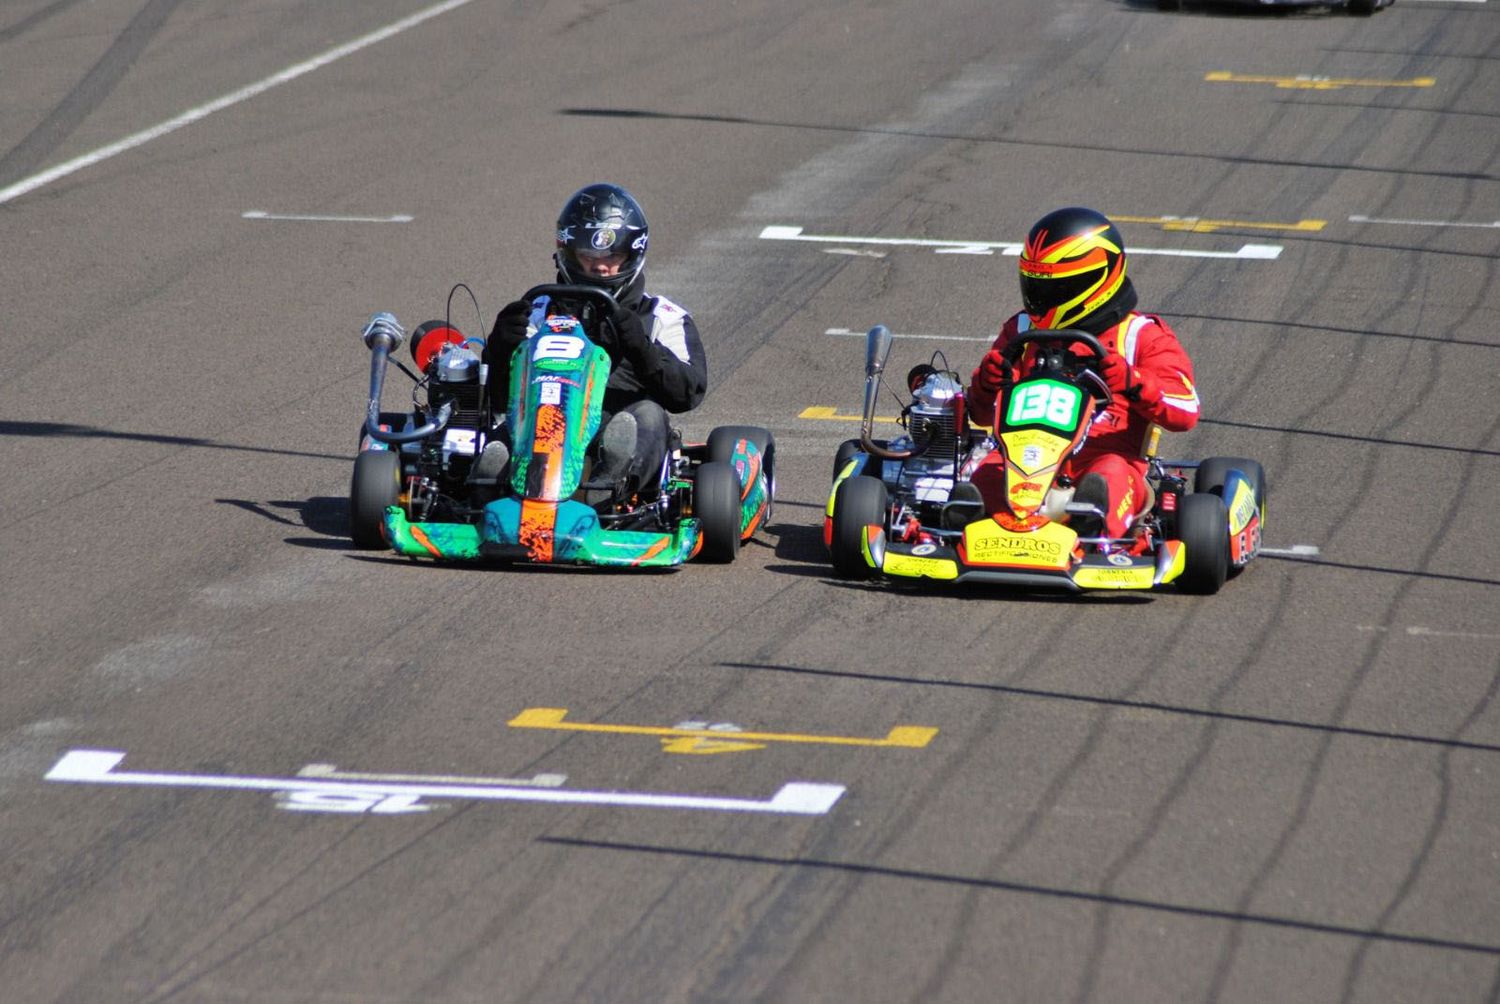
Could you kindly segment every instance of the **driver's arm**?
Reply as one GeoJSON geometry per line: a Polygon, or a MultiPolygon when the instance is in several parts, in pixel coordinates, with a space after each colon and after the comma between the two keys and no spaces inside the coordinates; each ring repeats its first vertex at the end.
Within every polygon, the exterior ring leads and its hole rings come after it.
{"type": "Polygon", "coordinates": [[[677,413],[689,411],[701,403],[707,388],[707,368],[705,351],[695,323],[688,313],[665,299],[655,298],[647,315],[632,312],[619,333],[620,353],[629,372],[619,374],[619,380],[612,378],[611,383],[623,385],[634,382],[667,411],[677,413]]]}
{"type": "Polygon", "coordinates": [[[970,419],[973,424],[989,429],[993,426],[996,401],[1000,388],[1000,376],[1003,371],[1001,355],[1012,339],[1018,336],[1021,329],[1019,320],[1024,314],[1017,314],[1006,321],[996,339],[973,372],[965,395],[970,419]]]}

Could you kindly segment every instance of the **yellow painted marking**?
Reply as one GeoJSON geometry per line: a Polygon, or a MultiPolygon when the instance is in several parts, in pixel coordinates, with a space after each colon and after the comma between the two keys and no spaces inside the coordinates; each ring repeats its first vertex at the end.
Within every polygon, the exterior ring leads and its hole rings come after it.
{"type": "Polygon", "coordinates": [[[661,740],[663,752],[685,754],[711,754],[746,751],[767,748],[765,743],[738,742],[718,739],[712,739],[691,736],[678,738],[665,738],[661,740]]]}
{"type": "Polygon", "coordinates": [[[1311,75],[1300,75],[1292,77],[1282,77],[1247,74],[1237,74],[1227,71],[1213,71],[1205,75],[1204,81],[1263,84],[1272,84],[1279,88],[1290,89],[1332,90],[1347,87],[1400,87],[1419,88],[1432,87],[1436,82],[1435,78],[1425,77],[1408,80],[1390,80],[1347,78],[1335,78],[1311,75]]]}
{"type": "MultiPolygon", "coordinates": [[[[743,745],[777,742],[884,747],[924,748],[938,732],[937,728],[914,726],[894,726],[885,738],[868,738],[782,733],[725,732],[720,730],[566,722],[567,708],[528,708],[507,723],[510,727],[547,729],[696,739],[743,745]]],[[[695,748],[667,749],[668,752],[708,752],[701,745],[695,748]]]]}
{"type": "Polygon", "coordinates": [[[1267,223],[1233,220],[1212,220],[1195,217],[1162,216],[1152,217],[1120,215],[1111,213],[1109,219],[1119,222],[1159,225],[1166,231],[1202,233],[1213,233],[1225,228],[1236,229],[1312,232],[1322,231],[1328,222],[1324,220],[1306,219],[1293,223],[1267,223]]]}
{"type": "MultiPolygon", "coordinates": [[[[839,414],[835,407],[815,406],[809,406],[802,411],[798,417],[803,419],[837,421],[859,422],[863,419],[861,415],[853,415],[839,414]]],[[[875,416],[874,421],[879,423],[894,424],[899,424],[899,419],[895,417],[875,416]]]]}

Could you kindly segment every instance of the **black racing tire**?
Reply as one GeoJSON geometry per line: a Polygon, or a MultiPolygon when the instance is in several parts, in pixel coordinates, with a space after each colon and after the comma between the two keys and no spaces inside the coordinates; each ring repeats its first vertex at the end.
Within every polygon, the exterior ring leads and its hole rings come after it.
{"type": "Polygon", "coordinates": [[[836,480],[843,469],[853,457],[866,451],[861,441],[857,439],[850,439],[840,444],[835,455],[831,480],[836,480]]]}
{"type": "Polygon", "coordinates": [[[1195,478],[1194,491],[1198,493],[1210,493],[1222,496],[1230,469],[1238,469],[1250,480],[1258,507],[1264,510],[1267,496],[1266,476],[1261,464],[1253,459],[1234,457],[1209,457],[1200,463],[1195,478]]]}
{"type": "Polygon", "coordinates": [[[1182,0],[1156,0],[1157,9],[1163,11],[1177,11],[1182,9],[1182,0]]]}
{"type": "Polygon", "coordinates": [[[1185,568],[1178,580],[1179,587],[1185,592],[1202,595],[1211,595],[1218,592],[1227,578],[1229,566],[1228,511],[1223,499],[1214,493],[1184,495],[1179,501],[1177,512],[1177,536],[1186,549],[1185,568]]]}
{"type": "Polygon", "coordinates": [[[704,561],[714,563],[730,563],[736,558],[740,545],[741,514],[739,477],[732,465],[722,461],[709,461],[699,466],[694,477],[693,505],[695,514],[699,520],[702,543],[699,555],[704,561]]]}
{"type": "Polygon", "coordinates": [[[1376,0],[1348,0],[1346,7],[1348,13],[1355,16],[1369,16],[1373,14],[1377,8],[1376,0]]]}
{"type": "Polygon", "coordinates": [[[863,579],[871,577],[875,570],[870,567],[863,554],[863,539],[866,525],[884,523],[887,515],[888,495],[885,484],[876,478],[858,474],[841,482],[835,494],[830,554],[835,574],[842,579],[863,579]]]}
{"type": "Polygon", "coordinates": [[[401,461],[398,453],[390,450],[367,450],[358,454],[354,465],[350,495],[350,533],[354,546],[361,549],[383,549],[389,546],[382,531],[387,508],[398,503],[401,486],[401,461]]]}
{"type": "Polygon", "coordinates": [[[763,458],[762,464],[772,502],[775,494],[775,442],[773,434],[766,428],[747,426],[724,426],[712,429],[707,442],[708,461],[713,462],[732,462],[735,447],[740,439],[746,439],[753,443],[763,458]]]}

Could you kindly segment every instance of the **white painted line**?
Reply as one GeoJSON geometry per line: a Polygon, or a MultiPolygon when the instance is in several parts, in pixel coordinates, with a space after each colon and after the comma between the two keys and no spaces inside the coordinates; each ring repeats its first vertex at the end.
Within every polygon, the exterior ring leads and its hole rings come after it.
{"type": "Polygon", "coordinates": [[[383,774],[370,773],[340,772],[334,764],[317,763],[306,765],[297,772],[297,777],[345,780],[486,785],[539,787],[561,787],[566,781],[566,774],[538,774],[529,779],[493,778],[436,775],[383,774]]]}
{"type": "MultiPolygon", "coordinates": [[[[1407,636],[1424,637],[1439,637],[1481,640],[1500,640],[1500,634],[1439,630],[1421,626],[1408,626],[1402,630],[1407,636]]],[[[1387,626],[1383,625],[1357,625],[1356,630],[1364,632],[1387,633],[1392,629],[1387,626]]]]}
{"type": "Polygon", "coordinates": [[[1413,636],[1443,637],[1488,640],[1500,639],[1500,634],[1437,630],[1420,626],[1411,626],[1405,629],[1407,634],[1413,636]]]}
{"type": "MultiPolygon", "coordinates": [[[[993,342],[995,336],[985,336],[981,337],[953,335],[913,334],[893,333],[892,338],[899,339],[932,340],[945,341],[974,342],[988,344],[993,342]]],[[[845,328],[830,328],[825,330],[824,334],[830,336],[867,338],[867,331],[856,331],[845,328]]]]}
{"type": "MultiPolygon", "coordinates": [[[[910,238],[887,238],[805,234],[800,226],[773,225],[764,227],[759,236],[762,240],[782,240],[819,243],[860,244],[935,248],[935,253],[979,255],[990,255],[998,251],[1007,256],[1020,256],[1023,245],[1011,242],[958,241],[910,238]]],[[[1280,245],[1244,244],[1236,251],[1208,251],[1189,249],[1162,249],[1130,247],[1130,254],[1222,259],[1261,260],[1276,260],[1284,248],[1280,245]]]]}
{"type": "Polygon", "coordinates": [[[396,215],[385,217],[297,214],[275,214],[258,210],[242,212],[243,219],[283,221],[342,222],[365,223],[408,223],[413,221],[415,217],[408,215],[396,215]]]}
{"type": "Polygon", "coordinates": [[[158,125],[134,134],[0,189],[0,205],[61,178],[147,143],[317,69],[471,2],[473,0],[447,0],[283,70],[269,77],[187,111],[158,125]]]}
{"type": "Polygon", "coordinates": [[[1320,551],[1317,546],[1300,544],[1284,549],[1261,547],[1259,553],[1264,554],[1307,557],[1319,555],[1320,551]]]}
{"type": "Polygon", "coordinates": [[[847,789],[840,785],[796,782],[785,784],[768,800],[637,792],[561,790],[522,787],[430,784],[354,783],[303,778],[268,778],[204,775],[123,772],[113,770],[126,756],[122,751],[72,750],[62,756],[45,776],[48,781],[269,791],[279,793],[311,792],[334,797],[343,796],[362,802],[395,798],[397,807],[386,811],[415,811],[415,800],[422,797],[490,800],[506,800],[555,803],[812,815],[825,815],[847,789]]]}
{"type": "Polygon", "coordinates": [[[831,248],[823,250],[825,254],[829,254],[879,259],[883,259],[887,256],[885,252],[875,251],[865,249],[843,248],[831,248]]]}
{"type": "Polygon", "coordinates": [[[1348,217],[1350,222],[1362,223],[1441,227],[1479,228],[1500,229],[1500,221],[1486,223],[1454,221],[1376,218],[1362,215],[1352,215],[1348,217]]]}

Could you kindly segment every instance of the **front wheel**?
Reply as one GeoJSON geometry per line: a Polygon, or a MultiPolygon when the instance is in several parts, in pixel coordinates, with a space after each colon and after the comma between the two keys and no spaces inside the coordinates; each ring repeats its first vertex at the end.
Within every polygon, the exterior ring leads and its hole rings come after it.
{"type": "Polygon", "coordinates": [[[350,496],[350,534],[355,547],[363,549],[380,549],[388,546],[383,533],[386,510],[399,502],[401,467],[399,454],[389,450],[367,450],[358,454],[354,465],[350,496]]]}
{"type": "Polygon", "coordinates": [[[1194,494],[1180,498],[1177,513],[1177,535],[1186,549],[1185,568],[1178,581],[1180,588],[1189,593],[1210,595],[1218,592],[1227,578],[1229,563],[1229,528],[1228,511],[1223,499],[1216,494],[1194,494]]]}
{"type": "Polygon", "coordinates": [[[738,476],[730,464],[720,461],[710,461],[699,466],[694,478],[693,505],[695,514],[699,520],[702,543],[700,554],[704,561],[716,563],[730,563],[737,557],[740,544],[740,488],[738,476]]]}
{"type": "Polygon", "coordinates": [[[870,577],[874,571],[864,556],[864,543],[867,525],[884,525],[889,496],[884,483],[873,477],[859,475],[845,479],[835,492],[830,552],[835,575],[847,579],[861,579],[870,577]]]}

